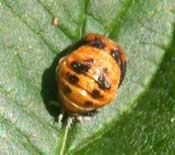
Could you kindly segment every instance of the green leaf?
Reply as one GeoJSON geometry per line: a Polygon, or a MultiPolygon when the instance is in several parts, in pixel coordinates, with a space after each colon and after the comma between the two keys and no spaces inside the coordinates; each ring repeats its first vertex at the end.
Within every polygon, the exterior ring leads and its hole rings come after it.
{"type": "Polygon", "coordinates": [[[128,57],[127,73],[124,81],[118,92],[116,100],[109,106],[102,109],[91,122],[85,124],[75,123],[70,127],[66,146],[65,153],[69,155],[74,154],[81,155],[90,154],[163,154],[175,154],[174,148],[175,140],[175,102],[174,104],[175,93],[174,89],[175,83],[174,77],[175,71],[175,53],[174,55],[175,34],[173,34],[175,11],[175,5],[174,0],[149,0],[145,1],[135,0],[104,0],[100,1],[90,0],[77,0],[73,1],[65,0],[14,0],[0,0],[0,106],[0,154],[37,155],[52,155],[60,153],[60,147],[63,143],[65,130],[55,120],[58,114],[58,110],[51,104],[56,100],[55,69],[58,58],[62,55],[61,51],[74,42],[82,37],[85,33],[92,32],[103,34],[111,38],[121,45],[128,57]],[[53,26],[51,22],[56,15],[59,19],[59,26],[53,26]]]}

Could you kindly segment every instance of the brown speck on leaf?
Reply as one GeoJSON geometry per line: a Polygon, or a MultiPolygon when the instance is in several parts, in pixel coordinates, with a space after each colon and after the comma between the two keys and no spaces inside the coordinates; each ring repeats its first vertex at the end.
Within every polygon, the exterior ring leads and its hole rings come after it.
{"type": "Polygon", "coordinates": [[[53,21],[53,25],[56,26],[58,26],[59,22],[59,18],[58,17],[54,17],[53,21]]]}

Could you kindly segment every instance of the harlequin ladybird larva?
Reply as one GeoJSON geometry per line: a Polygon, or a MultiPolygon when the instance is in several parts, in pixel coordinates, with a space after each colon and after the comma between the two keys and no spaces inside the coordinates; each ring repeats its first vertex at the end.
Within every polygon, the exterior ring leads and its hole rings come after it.
{"type": "Polygon", "coordinates": [[[114,42],[110,39],[104,36],[98,34],[88,33],[81,41],[83,43],[59,61],[58,65],[56,69],[58,90],[58,95],[62,103],[63,109],[70,115],[76,116],[81,115],[86,115],[90,112],[94,111],[99,108],[109,104],[115,97],[117,93],[117,90],[124,78],[126,70],[126,56],[122,49],[114,42]]]}

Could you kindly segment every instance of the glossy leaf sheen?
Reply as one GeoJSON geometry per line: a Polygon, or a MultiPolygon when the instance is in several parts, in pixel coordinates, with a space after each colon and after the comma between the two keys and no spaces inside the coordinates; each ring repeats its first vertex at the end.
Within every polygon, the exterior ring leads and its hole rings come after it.
{"type": "Polygon", "coordinates": [[[52,106],[53,100],[56,100],[55,77],[54,72],[57,58],[63,49],[82,37],[85,33],[92,32],[103,34],[115,40],[125,51],[128,57],[127,75],[124,81],[118,92],[118,95],[111,105],[100,110],[95,119],[88,123],[84,124],[74,123],[69,133],[66,148],[66,154],[86,155],[113,154],[163,154],[174,154],[175,136],[175,101],[174,103],[175,94],[174,90],[175,84],[174,76],[175,72],[175,61],[174,48],[175,41],[173,31],[174,28],[175,6],[174,0],[141,0],[104,0],[100,1],[90,0],[77,0],[73,1],[65,0],[14,0],[0,0],[0,76],[0,154],[37,155],[43,155],[58,154],[58,149],[62,143],[64,131],[54,120],[58,113],[57,109],[52,106]],[[59,26],[53,26],[51,22],[56,15],[59,19],[59,26]]]}

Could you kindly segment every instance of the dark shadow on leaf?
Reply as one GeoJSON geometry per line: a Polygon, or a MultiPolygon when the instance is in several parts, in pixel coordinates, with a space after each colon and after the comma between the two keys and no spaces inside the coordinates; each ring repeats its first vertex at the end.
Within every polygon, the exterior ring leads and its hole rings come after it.
{"type": "Polygon", "coordinates": [[[83,40],[80,40],[69,46],[64,50],[57,55],[56,56],[53,61],[49,68],[46,69],[43,74],[42,79],[42,87],[41,94],[46,108],[50,115],[52,115],[57,121],[57,116],[58,116],[61,110],[61,102],[57,96],[57,89],[56,72],[56,68],[60,59],[64,56],[65,56],[85,43],[83,40]],[[55,104],[54,103],[58,102],[58,106],[55,104]]]}
{"type": "Polygon", "coordinates": [[[59,54],[55,57],[53,62],[52,62],[51,66],[44,71],[42,78],[42,87],[41,94],[46,108],[51,115],[56,118],[58,116],[60,109],[59,110],[59,105],[57,106],[53,104],[54,101],[60,103],[58,100],[57,95],[57,89],[56,72],[55,74],[56,67],[58,63],[60,58],[62,57],[62,53],[59,54]]]}

